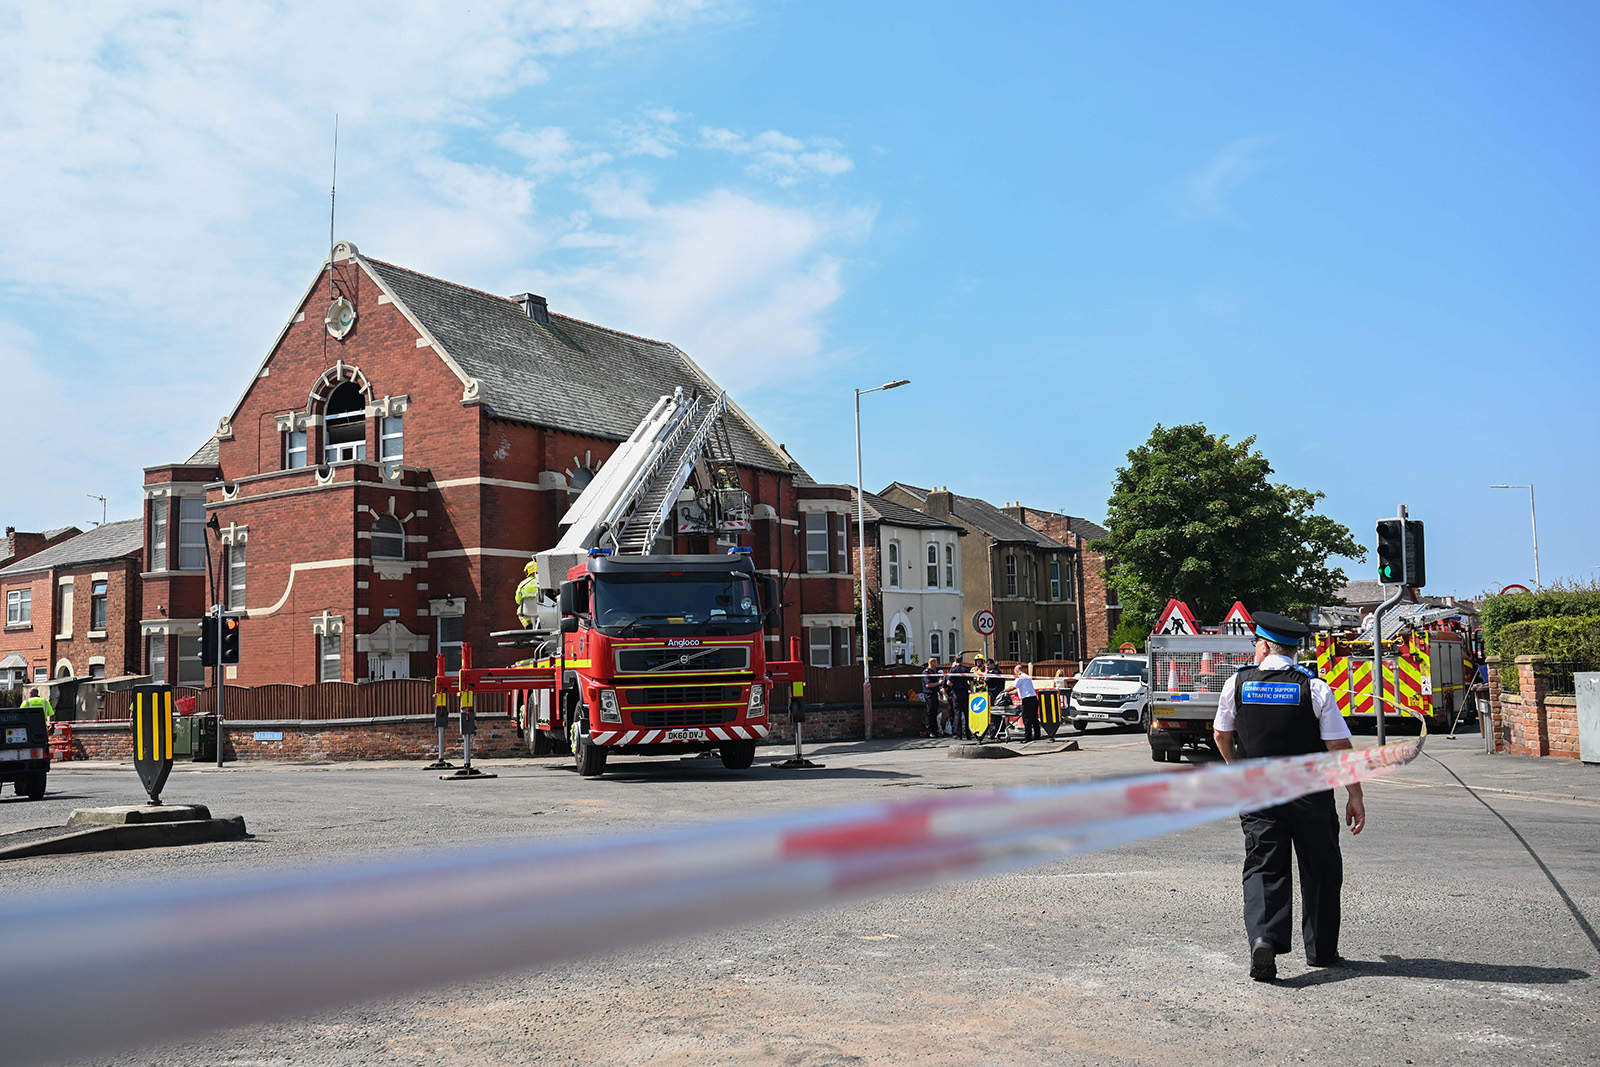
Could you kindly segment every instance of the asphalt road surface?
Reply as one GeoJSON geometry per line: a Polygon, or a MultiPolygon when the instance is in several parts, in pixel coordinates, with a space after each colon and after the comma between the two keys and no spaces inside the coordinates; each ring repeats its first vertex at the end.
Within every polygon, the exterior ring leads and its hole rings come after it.
{"type": "MultiPolygon", "coordinates": [[[[658,945],[539,972],[516,973],[87,1062],[180,1065],[609,1063],[630,1065],[1043,1064],[1599,1064],[1600,1052],[1600,769],[1568,761],[1485,755],[1478,737],[1430,738],[1420,760],[1367,787],[1368,830],[1345,837],[1344,970],[1309,970],[1297,953],[1281,958],[1279,983],[1249,982],[1240,911],[1241,836],[1236,819],[1016,873],[658,945]]],[[[1076,753],[1046,743],[1020,747],[1026,759],[948,760],[941,740],[830,745],[808,753],[827,767],[797,774],[765,766],[788,753],[763,750],[751,771],[726,772],[716,760],[617,760],[603,779],[582,780],[565,760],[490,761],[497,780],[447,784],[415,764],[177,766],[164,794],[167,803],[206,802],[216,814],[243,814],[254,837],[244,842],[0,862],[0,889],[8,898],[133,881],[183,879],[282,867],[335,864],[454,844],[633,829],[748,813],[777,812],[940,790],[1065,782],[1185,768],[1151,763],[1142,736],[1093,729],[1076,753]]],[[[0,798],[0,832],[63,821],[73,808],[135,802],[142,797],[130,765],[59,765],[45,801],[0,798]]]]}

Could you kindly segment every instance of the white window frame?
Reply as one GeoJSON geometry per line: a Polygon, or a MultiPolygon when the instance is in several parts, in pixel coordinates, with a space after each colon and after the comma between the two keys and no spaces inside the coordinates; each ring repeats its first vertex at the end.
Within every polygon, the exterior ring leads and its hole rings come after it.
{"type": "Polygon", "coordinates": [[[165,684],[168,678],[167,665],[167,634],[150,634],[147,641],[147,654],[150,674],[152,682],[158,684],[165,684]]]}
{"type": "Polygon", "coordinates": [[[1009,658],[1015,661],[1020,660],[1021,656],[1021,639],[1019,631],[1014,629],[1009,632],[1008,639],[1008,648],[1009,658]]]}
{"type": "Polygon", "coordinates": [[[376,517],[371,533],[371,558],[375,560],[405,560],[406,539],[403,525],[398,518],[391,513],[385,513],[376,517]],[[379,553],[380,542],[386,545],[394,544],[394,552],[387,551],[379,553]],[[394,529],[381,531],[379,527],[387,521],[393,523],[394,529]]]}
{"type": "Polygon", "coordinates": [[[438,651],[445,656],[446,670],[451,673],[460,669],[461,649],[464,644],[464,615],[445,615],[438,618],[436,633],[438,651]],[[454,640],[446,640],[445,629],[446,623],[452,621],[461,630],[454,640]]]}
{"type": "Polygon", "coordinates": [[[952,629],[948,633],[948,650],[949,654],[952,658],[962,652],[960,637],[960,631],[952,629]]]}
{"type": "Polygon", "coordinates": [[[809,664],[818,667],[832,667],[832,650],[833,628],[826,626],[812,626],[808,628],[809,664]]]}
{"type": "Polygon", "coordinates": [[[379,460],[392,468],[400,465],[404,458],[404,441],[403,416],[382,416],[379,425],[379,460]]]}
{"type": "Polygon", "coordinates": [[[6,625],[31,625],[31,610],[32,588],[8,590],[7,595],[7,608],[6,625]]]}
{"type": "Polygon", "coordinates": [[[811,574],[828,573],[830,557],[828,541],[828,514],[823,512],[806,512],[805,517],[806,522],[805,529],[806,573],[811,574]]]}
{"type": "Polygon", "coordinates": [[[205,501],[198,497],[179,497],[179,547],[178,570],[183,571],[205,571],[207,554],[205,501]]]}
{"type": "Polygon", "coordinates": [[[927,546],[927,588],[939,588],[939,556],[937,544],[931,543],[927,546]]]}
{"type": "Polygon", "coordinates": [[[939,659],[942,655],[941,648],[942,640],[941,631],[934,629],[929,631],[928,640],[928,652],[930,659],[939,659]]]}
{"type": "Polygon", "coordinates": [[[952,545],[946,543],[944,547],[945,563],[945,587],[950,588],[956,588],[954,553],[952,545]]]}
{"type": "Polygon", "coordinates": [[[48,681],[48,667],[43,665],[34,666],[33,673],[33,682],[38,683],[48,681]]]}
{"type": "Polygon", "coordinates": [[[284,469],[299,469],[307,466],[309,455],[307,430],[291,430],[285,434],[285,452],[284,469]]]}
{"type": "Polygon", "coordinates": [[[319,669],[318,676],[319,682],[334,682],[342,680],[342,633],[325,633],[318,636],[317,648],[319,669]]]}
{"type": "Polygon", "coordinates": [[[75,588],[71,578],[58,581],[57,594],[57,638],[69,638],[73,635],[75,588]]]}
{"type": "Polygon", "coordinates": [[[900,546],[898,541],[890,540],[888,547],[888,584],[890,588],[900,588],[900,546]]]}
{"type": "Polygon", "coordinates": [[[1018,570],[1016,554],[1007,554],[1004,563],[1004,570],[1006,586],[1006,596],[1018,596],[1018,570]]]}
{"type": "Polygon", "coordinates": [[[102,632],[107,629],[109,614],[109,581],[105,579],[91,579],[91,594],[89,627],[91,631],[102,632]]]}
{"type": "Polygon", "coordinates": [[[1062,601],[1062,585],[1061,564],[1058,558],[1052,557],[1049,564],[1050,599],[1054,602],[1062,601]]]}
{"type": "Polygon", "coordinates": [[[840,667],[848,667],[852,665],[853,646],[852,631],[846,627],[839,627],[835,642],[839,653],[833,666],[840,667]]]}
{"type": "Polygon", "coordinates": [[[1055,653],[1053,658],[1060,660],[1066,660],[1066,633],[1058,627],[1055,633],[1055,653]]]}
{"type": "Polygon", "coordinates": [[[835,573],[846,574],[850,573],[849,558],[849,545],[848,534],[850,521],[849,516],[842,512],[837,514],[836,530],[837,540],[835,555],[835,573]]]}
{"type": "Polygon", "coordinates": [[[150,568],[154,573],[167,570],[169,530],[168,532],[169,502],[165,499],[152,500],[150,534],[150,568]]]}
{"type": "Polygon", "coordinates": [[[244,610],[246,606],[247,572],[247,543],[242,540],[237,540],[228,547],[228,605],[231,610],[244,610]]]}
{"type": "Polygon", "coordinates": [[[197,634],[192,636],[179,634],[177,638],[177,670],[175,684],[190,686],[204,686],[205,678],[205,668],[201,661],[201,637],[197,634]]]}

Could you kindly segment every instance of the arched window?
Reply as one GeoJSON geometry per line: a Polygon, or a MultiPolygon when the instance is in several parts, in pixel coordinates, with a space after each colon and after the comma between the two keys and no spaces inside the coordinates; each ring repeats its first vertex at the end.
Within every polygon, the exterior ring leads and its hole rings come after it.
{"type": "Polygon", "coordinates": [[[955,574],[953,546],[947,544],[944,551],[945,557],[945,585],[949,588],[954,588],[956,584],[955,579],[955,574]]]}
{"type": "Polygon", "coordinates": [[[939,631],[935,630],[930,632],[929,637],[929,651],[930,657],[935,658],[939,657],[941,653],[941,636],[939,631]]]}
{"type": "Polygon", "coordinates": [[[404,560],[405,556],[405,540],[402,524],[392,513],[379,516],[375,521],[372,532],[372,559],[404,560]]]}
{"type": "MultiPolygon", "coordinates": [[[[900,556],[898,543],[891,541],[888,547],[888,585],[892,588],[898,588],[900,584],[900,556]]],[[[897,638],[898,641],[904,638],[897,638]]]]}
{"type": "Polygon", "coordinates": [[[347,380],[334,389],[324,408],[324,444],[323,463],[366,459],[366,437],[365,398],[360,387],[353,382],[347,380]]]}
{"type": "Polygon", "coordinates": [[[575,503],[578,498],[593,480],[595,472],[587,467],[580,466],[573,470],[568,479],[568,485],[569,503],[575,503]]]}
{"type": "Polygon", "coordinates": [[[896,662],[901,664],[905,663],[906,647],[908,640],[908,633],[906,627],[903,623],[898,623],[895,628],[893,635],[893,650],[896,662]]]}
{"type": "Polygon", "coordinates": [[[958,633],[955,629],[948,632],[948,648],[950,655],[954,656],[962,650],[958,638],[958,633]]]}
{"type": "Polygon", "coordinates": [[[939,585],[939,573],[938,546],[930,543],[927,547],[927,587],[936,589],[939,585]]]}

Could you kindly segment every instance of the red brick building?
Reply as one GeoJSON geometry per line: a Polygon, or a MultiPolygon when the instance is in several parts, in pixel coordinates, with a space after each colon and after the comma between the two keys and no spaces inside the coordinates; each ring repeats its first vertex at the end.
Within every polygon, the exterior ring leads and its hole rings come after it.
{"type": "MultiPolygon", "coordinates": [[[[210,442],[186,462],[146,469],[142,636],[147,667],[158,680],[192,675],[202,616],[215,597],[244,614],[241,663],[226,673],[238,685],[433,676],[436,652],[455,660],[464,641],[483,664],[510,662],[489,633],[517,627],[513,594],[531,553],[554,545],[567,505],[661,396],[675,390],[714,396],[720,388],[678,348],[550,312],[543,296],[495,296],[363,256],[349,243],[338,244],[210,442]]],[[[807,568],[804,515],[849,510],[848,493],[818,485],[731,401],[727,421],[741,484],[751,497],[755,528],[738,543],[751,547],[757,568],[780,578],[785,606],[781,631],[768,634],[769,648],[787,653],[786,638],[810,627],[833,629],[851,613],[850,581],[843,568],[818,573],[807,568]]],[[[677,534],[674,552],[721,551],[708,537],[677,534]]]]}
{"type": "Polygon", "coordinates": [[[10,683],[43,681],[56,678],[113,678],[141,672],[141,653],[138,639],[141,595],[142,522],[133,519],[103,524],[85,533],[57,531],[44,547],[37,547],[15,535],[24,547],[23,558],[0,569],[0,594],[8,608],[0,639],[0,680],[10,683]]]}

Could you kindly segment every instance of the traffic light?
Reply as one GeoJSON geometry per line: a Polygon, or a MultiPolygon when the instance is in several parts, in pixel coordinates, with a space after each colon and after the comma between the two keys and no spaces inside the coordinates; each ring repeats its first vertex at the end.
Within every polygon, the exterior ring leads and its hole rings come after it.
{"type": "Polygon", "coordinates": [[[238,665],[240,661],[240,638],[241,616],[234,614],[224,614],[222,620],[219,654],[221,665],[238,665]]]}
{"type": "Polygon", "coordinates": [[[1419,520],[1404,520],[1393,518],[1378,520],[1377,527],[1378,578],[1381,582],[1419,588],[1425,584],[1424,524],[1419,520]]]}
{"type": "Polygon", "coordinates": [[[201,631],[201,663],[203,667],[217,667],[217,632],[214,616],[208,616],[202,620],[201,631]]]}

